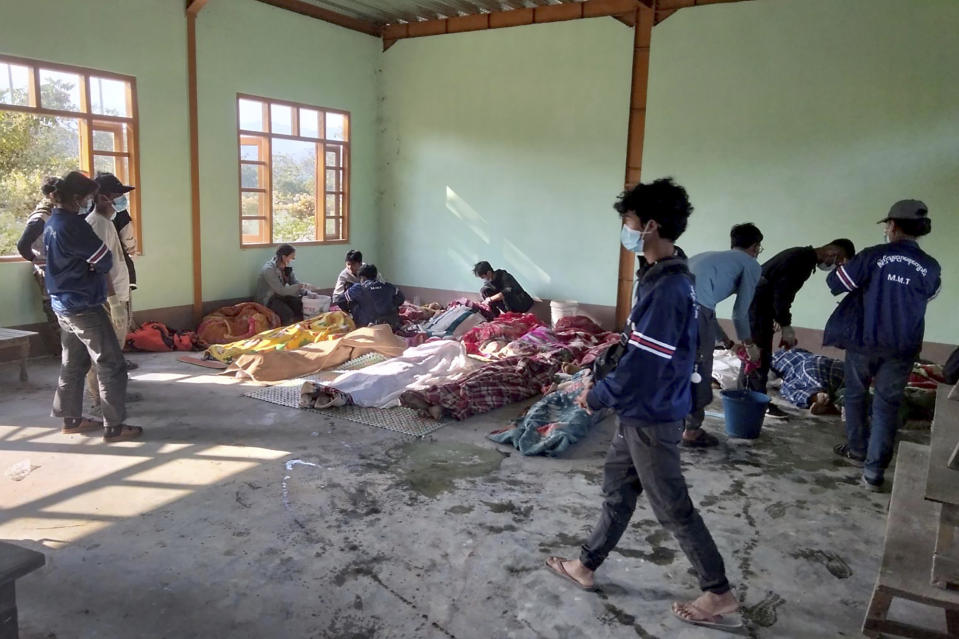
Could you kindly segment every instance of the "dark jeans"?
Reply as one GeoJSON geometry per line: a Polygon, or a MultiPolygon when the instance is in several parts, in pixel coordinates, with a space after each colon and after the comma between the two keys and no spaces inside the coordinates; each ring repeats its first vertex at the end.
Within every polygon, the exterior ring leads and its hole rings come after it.
{"type": "Polygon", "coordinates": [[[752,337],[756,346],[760,349],[760,367],[747,375],[745,375],[745,362],[741,368],[739,380],[739,388],[745,388],[765,394],[767,390],[767,386],[772,357],[774,334],[774,320],[771,314],[766,314],[759,312],[752,312],[750,319],[752,337]]]}
{"type": "Polygon", "coordinates": [[[636,507],[638,496],[645,490],[653,512],[660,524],[675,536],[680,546],[698,574],[701,589],[721,594],[730,589],[725,573],[724,562],[705,524],[690,500],[680,464],[679,442],[682,434],[681,422],[652,424],[620,418],[620,424],[608,451],[605,463],[603,484],[604,502],[600,521],[582,548],[580,559],[589,570],[596,570],[620,540],[636,507]]]}
{"type": "Polygon", "coordinates": [[[281,321],[281,325],[288,325],[303,320],[303,307],[302,298],[295,296],[283,296],[273,295],[266,306],[278,314],[281,321]]]}
{"type": "Polygon", "coordinates": [[[705,409],[712,401],[713,395],[711,378],[717,326],[715,315],[715,311],[700,305],[698,309],[698,354],[697,358],[698,370],[702,380],[698,383],[692,384],[693,405],[692,410],[685,422],[685,429],[689,431],[701,429],[705,416],[705,409]]]}
{"type": "Polygon", "coordinates": [[[845,358],[845,377],[846,389],[844,405],[848,446],[851,452],[866,456],[864,474],[868,480],[874,483],[880,483],[891,460],[899,419],[898,412],[914,361],[913,357],[882,357],[847,351],[845,358]],[[872,406],[872,419],[871,428],[868,422],[868,410],[869,388],[872,381],[876,385],[872,406]]]}
{"type": "Polygon", "coordinates": [[[46,290],[45,277],[45,266],[34,264],[33,269],[34,278],[40,291],[42,306],[47,322],[46,333],[44,336],[44,340],[52,353],[59,355],[61,350],[60,326],[56,315],[52,308],[50,297],[46,290]]]}
{"type": "Polygon", "coordinates": [[[126,367],[111,319],[103,307],[99,307],[68,315],[57,315],[61,330],[61,367],[57,389],[54,397],[52,413],[55,417],[78,418],[82,416],[84,380],[89,369],[94,364],[99,385],[100,404],[106,428],[120,426],[126,417],[125,402],[127,379],[126,367]]]}

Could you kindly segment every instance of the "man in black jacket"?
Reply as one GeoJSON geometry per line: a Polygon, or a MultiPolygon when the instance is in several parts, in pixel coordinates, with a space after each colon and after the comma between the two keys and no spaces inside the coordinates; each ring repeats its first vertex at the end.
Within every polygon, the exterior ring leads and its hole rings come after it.
{"type": "MultiPolygon", "coordinates": [[[[740,376],[740,385],[765,394],[773,351],[773,340],[777,324],[781,333],[780,347],[792,348],[798,344],[792,324],[791,307],[796,295],[817,267],[824,271],[830,271],[852,259],[856,253],[852,241],[842,238],[817,248],[811,246],[791,248],[781,252],[763,264],[761,277],[750,308],[750,324],[753,340],[760,350],[760,367],[746,375],[744,366],[740,376]]],[[[767,415],[783,418],[787,415],[773,404],[769,404],[767,415]]]]}
{"type": "Polygon", "coordinates": [[[502,269],[494,270],[488,261],[482,261],[474,265],[473,274],[484,281],[480,293],[483,298],[483,303],[489,306],[494,315],[498,315],[503,312],[526,313],[533,305],[533,300],[511,274],[502,269]]]}

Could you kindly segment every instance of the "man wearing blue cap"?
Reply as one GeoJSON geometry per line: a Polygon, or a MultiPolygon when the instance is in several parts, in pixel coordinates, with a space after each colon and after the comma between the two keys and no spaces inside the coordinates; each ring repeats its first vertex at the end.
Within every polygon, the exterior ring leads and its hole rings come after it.
{"type": "Polygon", "coordinates": [[[846,389],[845,410],[847,441],[836,446],[834,451],[849,462],[863,468],[862,482],[869,490],[882,491],[885,470],[890,463],[898,422],[898,411],[913,364],[922,347],[926,304],[937,295],[941,286],[941,269],[937,261],[919,248],[917,239],[930,233],[932,227],[925,204],[917,200],[903,200],[894,204],[883,221],[885,243],[865,249],[851,261],[839,267],[828,276],[827,282],[834,295],[847,294],[826,324],[824,345],[846,349],[845,366],[846,389]],[[867,423],[870,383],[875,385],[871,425],[867,423]]]}

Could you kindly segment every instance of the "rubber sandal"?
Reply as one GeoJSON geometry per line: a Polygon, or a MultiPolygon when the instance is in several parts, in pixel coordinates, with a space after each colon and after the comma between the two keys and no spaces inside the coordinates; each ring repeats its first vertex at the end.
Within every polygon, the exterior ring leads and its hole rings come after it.
{"type": "Polygon", "coordinates": [[[122,425],[114,427],[108,428],[104,431],[103,441],[107,443],[111,443],[136,439],[140,437],[143,433],[143,428],[136,426],[122,425]]]}
{"type": "Polygon", "coordinates": [[[717,437],[705,431],[701,431],[701,434],[696,438],[691,440],[684,438],[682,440],[682,446],[692,448],[699,448],[714,447],[719,445],[720,441],[717,437]]]}
{"type": "Polygon", "coordinates": [[[589,592],[594,592],[598,590],[597,585],[586,586],[577,580],[567,572],[563,565],[566,560],[560,557],[552,556],[547,558],[546,565],[551,573],[559,577],[572,583],[580,589],[589,592]],[[550,562],[555,559],[555,565],[550,562]]]}
{"type": "Polygon", "coordinates": [[[724,615],[715,615],[709,616],[702,610],[692,604],[691,602],[687,603],[674,602],[671,610],[674,616],[678,619],[689,624],[704,627],[723,630],[736,630],[741,629],[744,625],[741,616],[737,613],[728,613],[724,615]],[[694,619],[685,617],[676,611],[676,606],[680,606],[694,610],[700,614],[708,616],[704,619],[694,619]]]}
{"type": "Polygon", "coordinates": [[[76,434],[96,431],[102,429],[104,426],[103,422],[92,418],[82,418],[78,425],[73,427],[68,427],[64,426],[60,429],[62,434],[76,434]]]}

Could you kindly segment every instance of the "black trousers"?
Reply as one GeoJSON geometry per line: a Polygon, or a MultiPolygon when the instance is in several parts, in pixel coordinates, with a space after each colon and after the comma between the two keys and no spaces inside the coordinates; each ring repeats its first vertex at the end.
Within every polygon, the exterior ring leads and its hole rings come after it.
{"type": "Polygon", "coordinates": [[[269,301],[267,305],[270,309],[277,313],[281,320],[281,325],[288,325],[303,320],[303,307],[302,298],[295,296],[282,296],[274,295],[269,301]]]}
{"type": "Polygon", "coordinates": [[[603,485],[604,501],[600,520],[581,550],[580,561],[591,570],[596,570],[605,560],[622,536],[636,507],[639,495],[645,490],[652,510],[660,524],[673,534],[698,575],[702,590],[722,594],[731,589],[725,574],[724,562],[703,520],[691,502],[681,468],[679,447],[683,426],[681,422],[653,424],[620,418],[620,423],[606,456],[603,485]]]}

